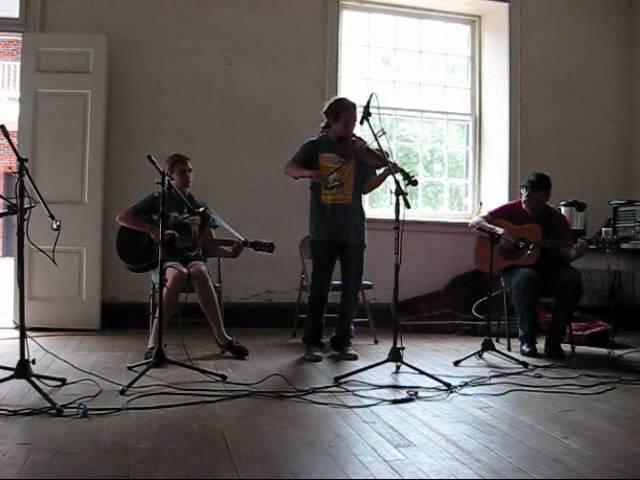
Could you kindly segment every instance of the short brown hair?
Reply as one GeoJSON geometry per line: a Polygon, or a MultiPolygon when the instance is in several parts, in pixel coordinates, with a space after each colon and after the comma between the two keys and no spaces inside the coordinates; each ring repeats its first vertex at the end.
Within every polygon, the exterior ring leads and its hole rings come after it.
{"type": "Polygon", "coordinates": [[[339,121],[343,114],[347,112],[353,112],[357,111],[357,107],[355,103],[344,97],[334,97],[327,102],[323,110],[323,114],[326,120],[321,127],[323,131],[329,129],[331,123],[335,123],[339,121]]]}
{"type": "Polygon", "coordinates": [[[173,153],[165,160],[167,171],[171,174],[175,169],[179,165],[188,165],[191,161],[190,157],[180,153],[173,153]]]}

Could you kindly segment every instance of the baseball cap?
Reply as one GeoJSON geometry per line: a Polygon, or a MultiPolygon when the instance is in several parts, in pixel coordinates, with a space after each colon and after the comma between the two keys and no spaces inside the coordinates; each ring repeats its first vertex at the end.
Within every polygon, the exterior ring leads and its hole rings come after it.
{"type": "Polygon", "coordinates": [[[552,183],[551,179],[547,174],[540,172],[534,172],[530,174],[520,186],[534,192],[550,192],[552,188],[552,183]]]}

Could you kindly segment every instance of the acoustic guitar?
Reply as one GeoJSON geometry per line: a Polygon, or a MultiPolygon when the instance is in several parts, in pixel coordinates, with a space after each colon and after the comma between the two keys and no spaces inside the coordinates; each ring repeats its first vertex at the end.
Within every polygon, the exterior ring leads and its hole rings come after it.
{"type": "MultiPolygon", "coordinates": [[[[574,243],[563,241],[547,240],[543,239],[543,233],[541,227],[535,224],[515,225],[503,220],[494,220],[493,224],[505,230],[499,243],[495,246],[493,264],[493,272],[499,272],[511,266],[530,266],[536,264],[540,258],[542,248],[558,249],[571,247],[574,243]]],[[[491,272],[491,236],[482,234],[478,235],[475,248],[476,267],[483,272],[487,273],[491,272]]],[[[583,239],[591,244],[593,240],[583,239]]]]}
{"type": "MultiPolygon", "coordinates": [[[[158,245],[148,234],[122,226],[120,226],[117,236],[116,245],[117,254],[127,269],[134,273],[146,273],[158,267],[158,245]]],[[[211,239],[200,244],[197,253],[193,248],[193,242],[191,238],[182,238],[172,229],[165,237],[164,245],[168,253],[185,252],[191,254],[198,253],[208,257],[215,257],[216,246],[232,246],[238,243],[238,240],[222,239],[211,239]]],[[[271,254],[276,250],[273,242],[245,240],[241,242],[244,247],[258,252],[271,254]]]]}

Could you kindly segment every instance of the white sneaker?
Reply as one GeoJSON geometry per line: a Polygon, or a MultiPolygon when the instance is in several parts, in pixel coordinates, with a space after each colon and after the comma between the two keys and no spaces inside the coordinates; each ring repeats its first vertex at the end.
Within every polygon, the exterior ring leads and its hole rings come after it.
{"type": "Polygon", "coordinates": [[[321,362],[324,358],[322,354],[320,349],[318,347],[310,346],[306,346],[305,351],[304,358],[306,361],[313,362],[321,362]]]}
{"type": "Polygon", "coordinates": [[[356,361],[360,358],[359,357],[358,353],[351,347],[347,347],[337,352],[337,357],[339,360],[348,361],[356,361]]]}

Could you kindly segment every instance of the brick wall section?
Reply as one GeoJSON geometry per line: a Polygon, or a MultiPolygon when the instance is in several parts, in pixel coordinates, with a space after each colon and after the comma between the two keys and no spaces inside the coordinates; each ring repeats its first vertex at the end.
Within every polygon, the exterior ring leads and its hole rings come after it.
{"type": "Polygon", "coordinates": [[[20,61],[21,55],[21,38],[0,36],[0,61],[20,61]]]}

